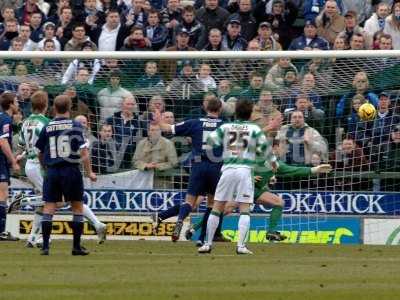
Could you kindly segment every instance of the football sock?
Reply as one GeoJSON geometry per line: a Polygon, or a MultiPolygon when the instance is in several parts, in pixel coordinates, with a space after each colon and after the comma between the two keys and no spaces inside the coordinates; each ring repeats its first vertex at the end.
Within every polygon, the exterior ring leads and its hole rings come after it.
{"type": "Polygon", "coordinates": [[[80,240],[81,242],[81,237],[83,230],[84,222],[83,224],[84,219],[83,215],[75,215],[74,213],[73,218],[72,226],[73,232],[73,248],[78,250],[81,249],[80,240]]]}
{"type": "Polygon", "coordinates": [[[30,234],[28,238],[28,241],[32,242],[36,242],[37,239],[39,234],[40,234],[42,217],[42,212],[36,211],[33,218],[32,227],[30,234]]]}
{"type": "Polygon", "coordinates": [[[42,249],[49,249],[49,242],[50,236],[52,229],[52,220],[53,216],[49,214],[43,214],[42,219],[42,228],[43,242],[42,249]]]}
{"type": "Polygon", "coordinates": [[[92,210],[85,204],[83,204],[83,216],[93,225],[96,230],[97,231],[99,227],[102,223],[99,220],[94,214],[92,210]]]}
{"type": "Polygon", "coordinates": [[[178,218],[178,222],[182,222],[191,212],[192,211],[192,207],[189,203],[185,203],[180,206],[178,218]]]}
{"type": "Polygon", "coordinates": [[[220,216],[219,224],[216,230],[216,231],[215,235],[218,236],[222,236],[222,234],[221,230],[223,221],[224,213],[221,213],[220,216]]]}
{"type": "Polygon", "coordinates": [[[245,246],[245,241],[249,230],[250,224],[250,215],[247,213],[241,213],[239,218],[238,227],[239,231],[238,242],[238,247],[242,247],[245,246]]]}
{"type": "Polygon", "coordinates": [[[7,204],[4,202],[0,202],[0,233],[4,232],[6,228],[7,209],[7,204]]]}
{"type": "Polygon", "coordinates": [[[279,206],[274,206],[270,214],[269,221],[268,232],[271,232],[276,231],[276,228],[281,219],[283,207],[279,206]]]}
{"type": "Polygon", "coordinates": [[[213,237],[214,239],[215,232],[218,226],[220,213],[215,211],[211,211],[211,212],[208,219],[207,226],[207,243],[208,245],[212,245],[213,237]]]}
{"type": "Polygon", "coordinates": [[[164,220],[174,216],[177,216],[179,214],[179,210],[181,205],[179,204],[177,204],[162,212],[158,214],[158,218],[162,220],[164,220]]]}
{"type": "Polygon", "coordinates": [[[204,241],[206,235],[207,225],[208,219],[210,214],[212,210],[212,208],[211,207],[207,207],[207,209],[204,215],[203,216],[201,226],[201,232],[199,238],[199,240],[204,241]]]}

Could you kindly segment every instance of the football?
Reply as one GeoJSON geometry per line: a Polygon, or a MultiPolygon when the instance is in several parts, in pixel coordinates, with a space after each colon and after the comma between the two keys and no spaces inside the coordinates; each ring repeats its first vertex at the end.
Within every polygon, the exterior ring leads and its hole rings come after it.
{"type": "Polygon", "coordinates": [[[368,103],[364,103],[363,106],[362,104],[358,110],[358,115],[362,121],[369,121],[374,119],[376,115],[376,110],[374,106],[372,104],[368,103]]]}

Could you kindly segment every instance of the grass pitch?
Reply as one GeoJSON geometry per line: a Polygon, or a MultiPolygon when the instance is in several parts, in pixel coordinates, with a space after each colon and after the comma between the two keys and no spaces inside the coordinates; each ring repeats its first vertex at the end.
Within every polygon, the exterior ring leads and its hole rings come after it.
{"type": "Polygon", "coordinates": [[[0,299],[71,299],[75,300],[86,299],[158,299],[205,299],[231,300],[240,299],[325,299],[361,299],[400,299],[400,256],[398,247],[297,245],[282,244],[268,245],[248,245],[256,254],[252,256],[238,256],[234,254],[235,244],[217,243],[212,255],[198,255],[193,244],[188,242],[181,242],[174,244],[167,242],[133,241],[126,242],[116,241],[108,241],[100,246],[91,241],[84,244],[93,251],[86,257],[71,257],[70,252],[71,241],[53,241],[50,257],[41,257],[37,249],[25,249],[22,242],[0,242],[0,299]]]}

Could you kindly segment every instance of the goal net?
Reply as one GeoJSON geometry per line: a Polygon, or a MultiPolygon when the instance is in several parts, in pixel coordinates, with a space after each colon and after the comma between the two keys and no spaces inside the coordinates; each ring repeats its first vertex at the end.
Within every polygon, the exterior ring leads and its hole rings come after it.
{"type": "MultiPolygon", "coordinates": [[[[159,141],[157,130],[150,128],[156,108],[161,110],[164,122],[171,124],[205,115],[203,99],[206,93],[214,93],[223,103],[222,117],[226,120],[234,120],[234,107],[238,99],[251,99],[256,105],[251,119],[263,128],[279,114],[284,118],[279,131],[270,134],[276,154],[283,165],[314,168],[326,163],[331,164],[333,171],[328,174],[311,174],[309,169],[286,169],[272,177],[269,186],[271,192],[279,194],[285,200],[284,215],[277,229],[288,236],[287,242],[338,243],[398,243],[395,232],[400,224],[395,218],[400,212],[400,120],[399,116],[400,74],[400,54],[394,51],[361,52],[351,51],[301,52],[250,52],[112,53],[73,52],[57,53],[34,52],[28,53],[0,53],[0,92],[13,91],[17,93],[21,112],[14,120],[16,134],[22,122],[31,112],[30,97],[35,90],[44,90],[49,94],[50,104],[57,95],[66,94],[73,98],[72,117],[87,118],[87,136],[91,143],[91,159],[94,170],[100,175],[97,183],[86,185],[86,200],[95,211],[107,213],[126,213],[145,216],[168,208],[184,200],[191,164],[191,138],[163,134],[164,141],[150,151],[147,147],[159,141]],[[369,120],[358,111],[365,102],[375,106],[375,117],[369,120]],[[159,167],[147,172],[146,164],[156,162],[159,167]]],[[[250,241],[265,242],[270,206],[255,205],[250,241]]],[[[226,218],[223,233],[234,240],[237,232],[236,221],[226,218]]],[[[12,188],[21,189],[26,183],[22,175],[16,176],[12,188]]],[[[152,234],[148,223],[143,232],[152,234]]],[[[197,212],[204,212],[205,204],[201,204],[197,212]]],[[[164,228],[170,235],[173,225],[164,228]]]]}

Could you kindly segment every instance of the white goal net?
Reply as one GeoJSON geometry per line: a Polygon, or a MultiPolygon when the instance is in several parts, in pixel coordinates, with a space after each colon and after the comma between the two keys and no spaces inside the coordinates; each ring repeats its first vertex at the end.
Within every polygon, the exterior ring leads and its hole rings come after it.
{"type": "MultiPolygon", "coordinates": [[[[73,100],[72,117],[83,116],[87,119],[87,136],[91,142],[91,156],[93,169],[100,175],[98,182],[87,186],[87,200],[95,211],[111,214],[120,212],[143,216],[164,210],[184,200],[191,163],[191,138],[163,134],[164,145],[148,153],[142,141],[151,138],[149,127],[156,109],[162,110],[162,119],[169,124],[204,116],[204,94],[213,93],[223,102],[222,117],[226,120],[234,119],[234,107],[237,99],[249,99],[256,103],[252,120],[264,128],[272,118],[282,114],[283,120],[280,130],[271,134],[279,160],[290,166],[305,167],[316,167],[321,164],[331,164],[333,171],[328,174],[310,174],[304,169],[289,169],[276,174],[269,185],[271,192],[277,193],[285,200],[284,215],[277,228],[287,236],[289,242],[338,243],[399,243],[394,233],[400,224],[395,218],[400,212],[400,80],[400,53],[396,51],[306,51],[290,52],[231,52],[115,53],[67,52],[50,54],[43,52],[0,53],[0,92],[11,91],[17,93],[21,111],[19,117],[14,119],[15,133],[18,134],[21,123],[31,113],[30,96],[37,90],[47,91],[51,103],[55,96],[67,93],[73,100]],[[358,110],[365,102],[375,106],[375,117],[368,120],[358,110]],[[155,162],[162,166],[152,171],[144,171],[144,164],[155,162]]],[[[267,206],[256,205],[249,241],[264,242],[268,222],[264,215],[271,211],[267,206]]],[[[235,239],[237,230],[231,224],[237,224],[228,218],[224,223],[226,236],[235,239]]],[[[24,185],[23,175],[18,175],[12,187],[17,189],[24,185]]],[[[205,208],[203,203],[198,211],[203,212],[205,208]]]]}

